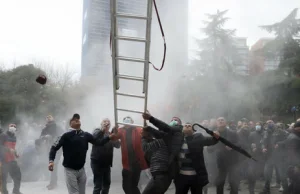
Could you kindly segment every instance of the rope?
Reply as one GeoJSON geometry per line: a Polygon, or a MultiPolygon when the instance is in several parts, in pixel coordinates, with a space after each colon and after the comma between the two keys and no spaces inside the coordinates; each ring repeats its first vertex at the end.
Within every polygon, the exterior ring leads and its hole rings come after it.
{"type": "Polygon", "coordinates": [[[153,2],[154,6],[158,21],[160,27],[161,33],[164,43],[164,52],[162,62],[162,64],[160,68],[155,67],[153,63],[149,62],[151,65],[152,63],[153,68],[158,71],[161,71],[164,67],[166,55],[166,51],[167,47],[166,45],[165,36],[161,21],[157,6],[156,1],[157,0],[153,0],[153,2]]]}
{"type": "MultiPolygon", "coordinates": [[[[164,44],[164,51],[161,67],[159,68],[155,67],[155,65],[151,62],[149,60],[149,64],[151,64],[155,70],[160,71],[164,68],[165,61],[166,57],[166,52],[167,48],[166,43],[165,36],[161,21],[157,6],[156,1],[157,0],[153,0],[153,2],[154,6],[158,21],[160,29],[164,44]]],[[[112,33],[110,30],[110,51],[112,48],[112,33]]]]}

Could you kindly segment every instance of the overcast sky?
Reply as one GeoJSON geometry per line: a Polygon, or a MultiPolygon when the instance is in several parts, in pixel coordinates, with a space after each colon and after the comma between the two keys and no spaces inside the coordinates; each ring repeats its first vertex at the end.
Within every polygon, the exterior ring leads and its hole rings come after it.
{"type": "MultiPolygon", "coordinates": [[[[18,63],[27,63],[34,59],[43,60],[47,61],[51,60],[61,64],[67,63],[72,64],[75,69],[80,69],[82,9],[82,0],[0,0],[0,23],[1,27],[0,34],[0,63],[5,63],[8,67],[14,60],[18,63]]],[[[288,14],[293,8],[300,7],[300,0],[204,0],[189,0],[190,9],[189,22],[189,29],[190,37],[199,35],[199,29],[202,25],[201,20],[205,19],[204,13],[214,13],[218,9],[222,10],[229,9],[228,15],[231,19],[227,26],[228,27],[237,29],[237,36],[247,37],[249,46],[251,45],[261,37],[266,37],[271,35],[259,29],[257,26],[265,24],[270,24],[280,20],[288,14]]],[[[192,42],[193,38],[190,38],[190,49],[194,49],[195,45],[192,42]]]]}

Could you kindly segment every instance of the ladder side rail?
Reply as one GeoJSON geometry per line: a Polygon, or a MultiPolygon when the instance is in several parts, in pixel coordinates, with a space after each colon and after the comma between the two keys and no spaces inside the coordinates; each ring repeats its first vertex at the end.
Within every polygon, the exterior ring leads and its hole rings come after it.
{"type": "MultiPolygon", "coordinates": [[[[147,14],[146,31],[146,41],[147,39],[145,46],[145,54],[144,73],[144,77],[143,92],[145,95],[144,108],[144,112],[148,111],[147,110],[148,96],[148,86],[149,80],[148,82],[149,76],[149,64],[150,52],[151,34],[152,15],[152,10],[153,0],[148,0],[147,10],[147,14]]],[[[146,126],[146,122],[144,119],[144,126],[146,126]]]]}
{"type": "Polygon", "coordinates": [[[114,114],[115,126],[118,126],[118,116],[117,105],[118,107],[117,100],[117,93],[118,85],[116,76],[118,75],[116,69],[117,62],[116,55],[117,55],[116,50],[116,45],[117,39],[116,41],[115,36],[117,29],[117,28],[116,10],[117,10],[116,0],[112,0],[110,1],[111,7],[111,25],[112,47],[111,51],[112,57],[112,64],[113,82],[113,87],[114,105],[114,114]]]}

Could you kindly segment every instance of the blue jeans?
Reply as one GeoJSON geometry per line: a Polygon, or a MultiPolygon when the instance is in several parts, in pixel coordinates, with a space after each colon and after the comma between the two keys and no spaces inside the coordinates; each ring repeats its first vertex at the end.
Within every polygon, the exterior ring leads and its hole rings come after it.
{"type": "Polygon", "coordinates": [[[96,164],[92,162],[91,161],[91,166],[94,176],[94,180],[93,178],[94,183],[94,187],[93,194],[108,194],[109,192],[110,187],[111,183],[111,168],[109,167],[101,167],[96,164]]]}

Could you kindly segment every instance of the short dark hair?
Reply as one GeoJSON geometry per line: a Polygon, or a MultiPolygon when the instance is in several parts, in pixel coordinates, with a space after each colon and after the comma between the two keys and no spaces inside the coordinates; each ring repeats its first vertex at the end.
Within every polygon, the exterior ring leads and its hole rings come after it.
{"type": "Polygon", "coordinates": [[[78,119],[80,119],[80,115],[76,113],[73,115],[73,118],[78,119]]]}

